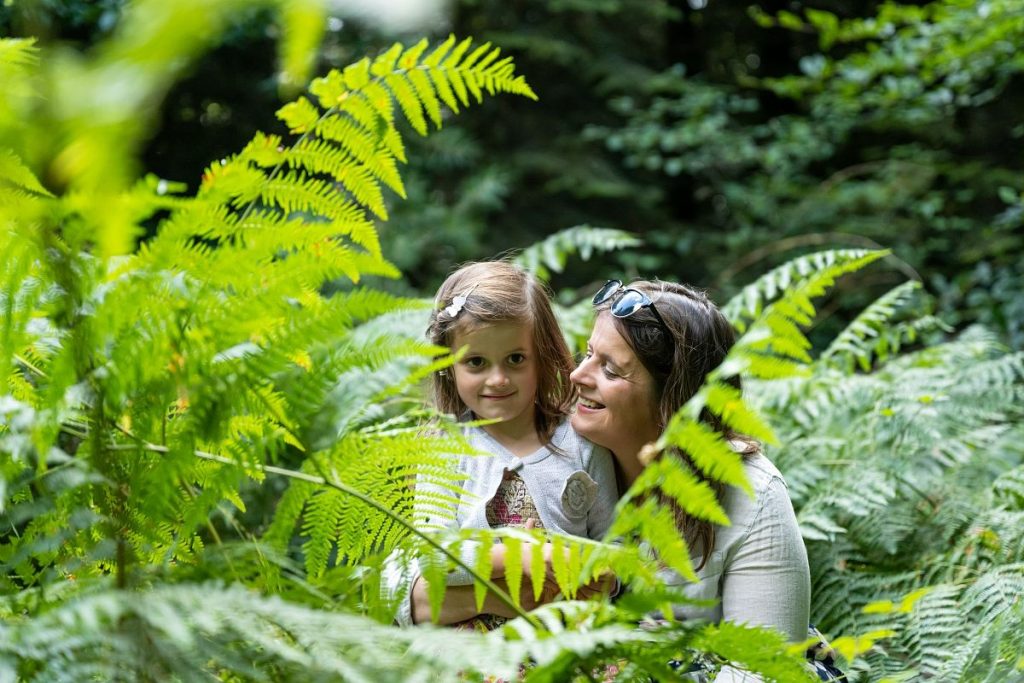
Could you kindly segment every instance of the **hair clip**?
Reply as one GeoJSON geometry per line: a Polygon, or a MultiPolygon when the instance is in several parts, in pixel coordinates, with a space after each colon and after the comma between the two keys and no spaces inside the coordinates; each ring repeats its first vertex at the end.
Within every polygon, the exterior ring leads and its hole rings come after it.
{"type": "Polygon", "coordinates": [[[450,305],[444,308],[444,312],[452,318],[456,318],[463,308],[467,301],[469,296],[479,283],[476,283],[467,291],[462,294],[454,296],[450,305]]]}

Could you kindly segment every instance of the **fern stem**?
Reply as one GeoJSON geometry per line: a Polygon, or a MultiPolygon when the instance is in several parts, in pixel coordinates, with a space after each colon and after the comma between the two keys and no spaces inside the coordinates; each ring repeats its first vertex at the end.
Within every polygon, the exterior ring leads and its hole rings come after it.
{"type": "MultiPolygon", "coordinates": [[[[267,465],[257,465],[262,471],[298,478],[296,475],[304,475],[307,481],[332,488],[355,498],[384,514],[435,548],[468,572],[476,580],[482,583],[505,604],[536,627],[542,625],[518,606],[507,593],[489,579],[480,574],[455,555],[391,510],[357,490],[335,481],[328,475],[316,457],[309,459],[319,473],[320,477],[267,465]]],[[[300,435],[289,428],[286,420],[262,394],[257,393],[258,398],[283,429],[293,436],[297,445],[302,443],[300,435]]],[[[196,456],[227,464],[237,465],[238,463],[222,456],[195,451],[196,456]]],[[[304,445],[301,450],[308,451],[304,445]]]]}
{"type": "MultiPolygon", "coordinates": [[[[524,610],[512,600],[511,596],[494,582],[480,574],[456,555],[402,517],[356,489],[330,479],[326,476],[319,476],[269,465],[252,464],[247,465],[264,472],[278,475],[332,488],[355,498],[389,517],[451,560],[494,593],[501,602],[537,628],[544,627],[538,619],[524,610]]],[[[137,445],[110,445],[109,450],[121,450],[141,448],[153,452],[165,454],[169,452],[169,448],[149,443],[118,427],[125,435],[137,441],[137,445]]],[[[243,466],[238,462],[220,455],[195,450],[194,454],[199,458],[227,465],[243,466]]]]}
{"type": "MultiPolygon", "coordinates": [[[[406,528],[435,549],[441,552],[463,569],[467,570],[474,580],[481,582],[491,591],[507,606],[529,622],[536,628],[542,627],[541,623],[515,603],[509,595],[492,581],[462,561],[462,559],[413,525],[409,523],[402,517],[361,492],[329,479],[321,464],[317,462],[315,458],[311,458],[313,464],[321,474],[320,478],[324,485],[328,486],[352,496],[378,510],[406,528]]],[[[279,468],[274,468],[281,473],[290,471],[279,468]]]]}
{"type": "Polygon", "coordinates": [[[37,367],[28,360],[18,354],[14,354],[14,359],[19,363],[23,365],[38,376],[44,379],[48,379],[47,373],[37,367]]]}

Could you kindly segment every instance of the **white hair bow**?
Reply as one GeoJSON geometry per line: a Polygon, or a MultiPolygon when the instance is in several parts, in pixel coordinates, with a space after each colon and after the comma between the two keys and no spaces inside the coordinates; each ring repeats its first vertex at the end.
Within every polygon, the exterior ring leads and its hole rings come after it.
{"type": "Polygon", "coordinates": [[[451,318],[455,318],[461,311],[467,301],[469,296],[479,283],[476,283],[467,291],[461,294],[454,296],[450,305],[444,308],[444,312],[448,314],[451,318]]]}

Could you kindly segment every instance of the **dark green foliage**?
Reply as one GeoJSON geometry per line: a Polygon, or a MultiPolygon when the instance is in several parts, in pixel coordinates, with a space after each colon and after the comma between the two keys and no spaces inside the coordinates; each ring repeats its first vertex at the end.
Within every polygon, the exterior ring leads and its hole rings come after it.
{"type": "MultiPolygon", "coordinates": [[[[888,4],[865,9],[863,16],[847,5],[835,13],[807,7],[796,13],[751,11],[752,19],[774,36],[790,31],[792,61],[779,76],[777,60],[769,70],[759,63],[779,57],[758,49],[730,74],[678,65],[647,81],[645,93],[624,92],[610,103],[626,120],[625,125],[592,127],[588,135],[621,154],[627,166],[661,171],[678,183],[697,208],[696,223],[705,230],[700,243],[678,242],[682,255],[700,255],[704,267],[689,277],[730,289],[740,271],[765,268],[817,245],[887,247],[904,262],[904,269],[939,294],[940,311],[958,325],[984,319],[1018,348],[1021,343],[1017,313],[1022,272],[1020,241],[1012,236],[1020,227],[1020,193],[1019,124],[1021,66],[1013,57],[1024,40],[1019,4],[1013,1],[977,4],[942,0],[919,6],[888,4]]],[[[707,20],[725,15],[711,6],[707,20]]]]}

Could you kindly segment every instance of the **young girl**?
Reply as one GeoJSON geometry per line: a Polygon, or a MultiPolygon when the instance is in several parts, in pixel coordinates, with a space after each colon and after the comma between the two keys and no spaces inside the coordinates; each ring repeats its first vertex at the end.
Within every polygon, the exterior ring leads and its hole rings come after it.
{"type": "MultiPolygon", "coordinates": [[[[437,294],[427,333],[432,343],[463,353],[454,366],[433,376],[433,397],[438,409],[463,421],[485,419],[499,420],[481,427],[465,427],[465,435],[474,449],[490,455],[461,455],[457,468],[467,477],[462,486],[468,493],[459,499],[455,520],[425,520],[463,528],[526,526],[595,539],[601,538],[609,527],[618,495],[611,453],[583,439],[569,425],[569,414],[577,396],[568,376],[575,367],[552,310],[547,292],[534,277],[510,263],[498,261],[467,264],[448,277],[437,294]]],[[[488,630],[502,621],[486,607],[478,614],[472,596],[472,578],[462,569],[448,574],[446,595],[439,622],[451,624],[472,619],[471,626],[488,630]]],[[[404,624],[430,620],[425,581],[414,568],[409,598],[399,610],[398,621],[404,624]]]]}

